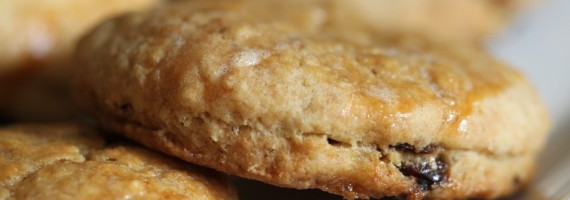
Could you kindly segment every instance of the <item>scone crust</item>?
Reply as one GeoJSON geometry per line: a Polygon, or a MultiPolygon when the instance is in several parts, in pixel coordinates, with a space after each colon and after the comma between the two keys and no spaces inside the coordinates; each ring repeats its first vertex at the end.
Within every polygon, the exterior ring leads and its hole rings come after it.
{"type": "Polygon", "coordinates": [[[98,132],[89,127],[70,123],[69,124],[35,125],[18,125],[0,128],[0,152],[3,156],[0,162],[0,199],[96,199],[109,198],[120,199],[125,198],[152,199],[236,199],[236,193],[226,180],[221,176],[211,171],[189,165],[159,153],[148,150],[136,145],[123,142],[111,142],[107,140],[98,132]]]}
{"type": "Polygon", "coordinates": [[[102,25],[82,40],[79,48],[75,90],[79,103],[100,119],[103,126],[145,144],[189,161],[241,176],[256,179],[277,185],[298,188],[318,188],[350,198],[397,196],[425,196],[434,198],[497,197],[508,194],[524,185],[531,177],[535,156],[542,146],[548,125],[548,117],[534,90],[522,75],[500,63],[478,49],[467,46],[457,47],[405,39],[385,41],[366,36],[371,42],[353,41],[351,36],[360,37],[356,31],[348,37],[344,31],[330,31],[342,26],[329,18],[320,18],[313,23],[299,22],[300,16],[311,16],[317,10],[333,17],[335,11],[324,7],[300,7],[292,14],[276,12],[271,16],[240,1],[211,3],[182,3],[115,19],[102,25]],[[424,186],[418,177],[401,172],[408,161],[415,159],[441,160],[444,180],[424,186]],[[424,154],[422,149],[435,149],[424,154]]]}

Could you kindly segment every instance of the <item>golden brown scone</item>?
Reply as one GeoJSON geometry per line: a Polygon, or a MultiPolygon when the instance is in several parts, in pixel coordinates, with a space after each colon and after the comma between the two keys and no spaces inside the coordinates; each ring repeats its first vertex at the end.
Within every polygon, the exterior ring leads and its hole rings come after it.
{"type": "Polygon", "coordinates": [[[79,37],[104,19],[130,11],[145,9],[157,3],[160,0],[22,0],[0,0],[0,53],[0,115],[6,115],[11,118],[26,120],[35,120],[58,119],[69,116],[72,110],[65,107],[68,103],[68,98],[45,88],[53,88],[60,87],[60,91],[66,89],[68,76],[66,64],[79,37]]]}
{"type": "Polygon", "coordinates": [[[465,46],[445,46],[409,39],[375,39],[374,43],[358,43],[333,28],[341,22],[324,17],[333,15],[327,7],[278,6],[296,11],[274,9],[271,15],[266,15],[266,10],[248,5],[249,1],[177,3],[163,6],[152,11],[128,15],[106,22],[82,39],[78,48],[75,88],[78,103],[99,119],[102,125],[146,145],[189,161],[229,173],[266,182],[275,185],[302,189],[317,188],[349,198],[399,196],[453,199],[470,197],[493,198],[510,194],[527,183],[532,175],[535,157],[541,148],[548,128],[548,117],[542,104],[528,81],[519,73],[505,66],[480,50],[465,46]],[[311,16],[312,10],[321,10],[317,21],[299,21],[299,16],[311,16]]]}
{"type": "Polygon", "coordinates": [[[167,156],[124,142],[113,142],[105,141],[101,134],[90,128],[84,126],[72,124],[54,124],[50,125],[22,125],[0,128],[0,191],[0,199],[237,199],[235,191],[223,177],[210,171],[183,163],[167,156]]]}

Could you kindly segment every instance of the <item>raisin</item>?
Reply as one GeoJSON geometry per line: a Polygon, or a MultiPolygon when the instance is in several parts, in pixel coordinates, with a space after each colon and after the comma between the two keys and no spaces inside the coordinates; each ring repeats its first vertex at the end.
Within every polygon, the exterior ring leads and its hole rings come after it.
{"type": "Polygon", "coordinates": [[[404,144],[399,144],[393,147],[397,150],[400,151],[401,151],[413,153],[415,153],[415,147],[407,143],[402,143],[404,144]]]}
{"type": "Polygon", "coordinates": [[[129,103],[124,103],[120,105],[119,108],[121,111],[126,112],[130,112],[132,109],[132,105],[129,103]]]}
{"type": "Polygon", "coordinates": [[[437,184],[441,182],[446,179],[447,173],[447,165],[443,161],[439,159],[435,159],[435,165],[427,161],[423,161],[419,163],[403,163],[399,169],[405,176],[412,176],[416,178],[417,183],[422,190],[426,190],[430,189],[432,185],[437,184]]]}
{"type": "Polygon", "coordinates": [[[335,146],[342,146],[343,144],[342,142],[329,138],[327,138],[327,141],[330,145],[335,146]]]}
{"type": "Polygon", "coordinates": [[[429,154],[435,151],[436,150],[436,146],[434,145],[429,145],[424,148],[420,150],[415,150],[417,149],[413,146],[407,143],[403,143],[395,146],[392,146],[390,147],[394,147],[396,150],[410,153],[423,154],[429,154]]]}
{"type": "Polygon", "coordinates": [[[434,145],[429,145],[425,147],[418,153],[429,154],[435,151],[436,150],[436,146],[434,145]]]}

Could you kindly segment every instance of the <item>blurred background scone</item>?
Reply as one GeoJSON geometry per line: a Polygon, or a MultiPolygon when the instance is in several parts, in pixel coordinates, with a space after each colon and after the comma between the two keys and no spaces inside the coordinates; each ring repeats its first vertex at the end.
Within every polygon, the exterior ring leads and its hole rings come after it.
{"type": "Polygon", "coordinates": [[[156,4],[159,0],[20,0],[0,0],[0,58],[0,117],[27,120],[54,120],[71,116],[73,111],[66,96],[67,62],[79,37],[99,22],[108,18],[125,12],[144,9],[156,4]]]}
{"type": "Polygon", "coordinates": [[[57,64],[69,56],[79,36],[87,31],[100,21],[112,16],[118,15],[128,11],[143,9],[152,5],[158,0],[84,0],[80,1],[72,0],[0,0],[0,22],[2,26],[0,30],[0,39],[2,46],[0,53],[0,74],[6,73],[10,71],[19,71],[18,67],[28,67],[40,65],[57,64]]]}
{"type": "Polygon", "coordinates": [[[86,126],[73,124],[34,125],[28,124],[0,128],[0,199],[151,199],[215,199],[220,200],[237,199],[236,193],[223,176],[212,171],[187,164],[161,154],[124,141],[110,141],[97,131],[86,126]]]}
{"type": "Polygon", "coordinates": [[[349,12],[369,24],[376,31],[393,34],[416,34],[442,41],[467,42],[480,42],[499,32],[510,19],[515,12],[529,6],[534,0],[422,0],[362,0],[344,1],[340,0],[339,2],[342,7],[353,9],[349,12]]]}

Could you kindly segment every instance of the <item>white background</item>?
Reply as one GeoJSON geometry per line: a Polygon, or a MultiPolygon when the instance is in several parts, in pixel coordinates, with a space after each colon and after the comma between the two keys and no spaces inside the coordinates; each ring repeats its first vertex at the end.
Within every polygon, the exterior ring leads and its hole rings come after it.
{"type": "Polygon", "coordinates": [[[537,87],[549,107],[550,112],[556,122],[560,123],[564,121],[569,122],[566,118],[570,117],[570,15],[570,1],[566,0],[552,0],[539,5],[518,17],[502,37],[496,39],[490,45],[495,54],[515,67],[523,70],[526,74],[537,87]]]}
{"type": "Polygon", "coordinates": [[[554,123],[551,137],[546,149],[542,156],[535,184],[525,199],[570,199],[570,0],[550,0],[520,15],[502,37],[490,42],[489,46],[495,54],[514,67],[522,70],[538,89],[548,107],[554,123]]]}

